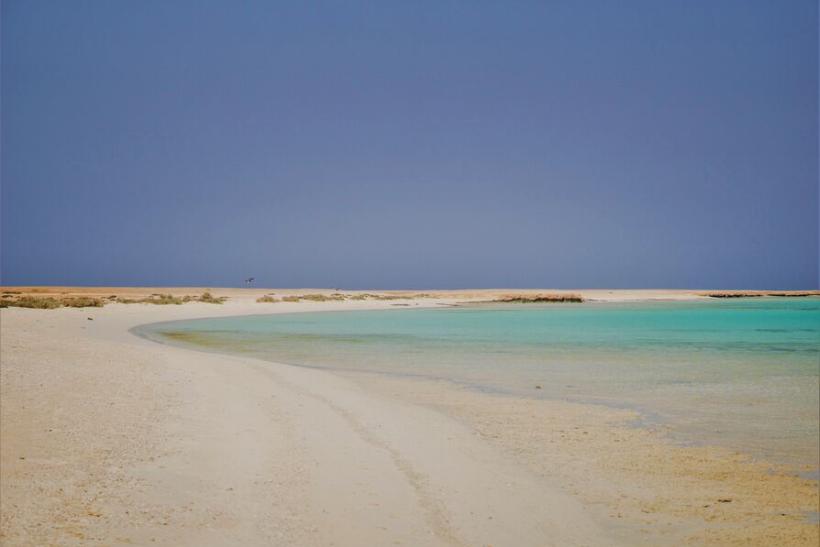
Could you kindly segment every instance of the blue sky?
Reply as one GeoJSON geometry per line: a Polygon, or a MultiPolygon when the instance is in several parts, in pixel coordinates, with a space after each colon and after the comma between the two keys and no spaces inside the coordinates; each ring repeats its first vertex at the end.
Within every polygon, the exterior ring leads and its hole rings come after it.
{"type": "Polygon", "coordinates": [[[7,1],[2,2],[2,282],[6,284],[175,285],[233,286],[254,275],[261,286],[371,288],[545,287],[817,288],[818,276],[818,12],[814,1],[445,2],[7,1]]]}

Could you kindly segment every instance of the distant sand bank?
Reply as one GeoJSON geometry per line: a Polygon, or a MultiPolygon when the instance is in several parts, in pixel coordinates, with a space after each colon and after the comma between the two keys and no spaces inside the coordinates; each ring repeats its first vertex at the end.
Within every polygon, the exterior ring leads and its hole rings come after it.
{"type": "Polygon", "coordinates": [[[231,299],[243,301],[254,300],[258,303],[331,302],[396,301],[393,305],[404,306],[410,301],[417,305],[426,303],[436,305],[459,302],[474,302],[527,303],[672,301],[756,297],[820,297],[820,290],[797,291],[729,290],[689,290],[643,289],[616,290],[594,289],[571,290],[561,289],[471,289],[449,290],[380,290],[373,291],[311,288],[297,289],[179,287],[112,287],[0,286],[0,307],[22,307],[52,309],[60,307],[100,307],[114,303],[185,304],[195,302],[219,304],[231,299]]]}
{"type": "MultiPolygon", "coordinates": [[[[376,294],[417,296],[405,301],[377,299],[256,303],[264,295],[331,294],[334,289],[27,288],[11,287],[0,290],[39,295],[145,298],[155,294],[227,296],[223,304],[197,302],[175,305],[107,303],[103,308],[5,309],[0,312],[0,508],[0,537],[5,545],[81,544],[246,545],[552,545],[672,544],[817,545],[818,527],[807,522],[805,514],[818,506],[817,482],[718,449],[676,447],[664,441],[661,433],[628,426],[633,413],[594,406],[476,394],[439,383],[346,375],[194,351],[152,343],[127,332],[138,324],[208,316],[348,309],[383,309],[399,304],[438,306],[505,295],[563,291],[369,291],[376,294]]],[[[589,300],[702,299],[702,291],[572,291],[589,300]]]]}

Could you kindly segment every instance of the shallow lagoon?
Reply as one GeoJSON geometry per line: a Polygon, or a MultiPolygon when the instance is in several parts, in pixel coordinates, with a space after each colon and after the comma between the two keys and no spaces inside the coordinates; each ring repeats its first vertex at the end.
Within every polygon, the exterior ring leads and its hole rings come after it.
{"type": "Polygon", "coordinates": [[[276,362],[339,370],[447,380],[473,388],[518,396],[555,398],[639,409],[647,419],[667,426],[670,435],[679,442],[717,444],[775,461],[817,469],[820,420],[820,299],[754,298],[681,302],[604,303],[499,306],[477,305],[449,308],[279,314],[192,320],[141,326],[139,333],[154,339],[216,351],[249,355],[276,362]]]}

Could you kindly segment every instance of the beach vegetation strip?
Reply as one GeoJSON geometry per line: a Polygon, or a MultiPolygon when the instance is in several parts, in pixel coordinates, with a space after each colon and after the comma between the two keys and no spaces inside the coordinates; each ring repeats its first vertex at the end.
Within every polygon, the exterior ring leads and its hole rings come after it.
{"type": "Polygon", "coordinates": [[[327,294],[325,293],[312,293],[297,295],[285,295],[280,298],[276,298],[274,294],[267,294],[256,299],[256,302],[261,303],[292,302],[290,303],[306,301],[310,302],[357,301],[375,300],[378,301],[409,300],[425,298],[429,298],[432,296],[427,293],[403,294],[392,294],[360,293],[348,294],[337,292],[327,294]]]}
{"type": "Polygon", "coordinates": [[[199,296],[194,296],[188,295],[180,297],[173,296],[172,294],[165,294],[157,293],[145,298],[132,299],[128,298],[117,298],[115,302],[124,304],[143,303],[161,305],[179,305],[190,302],[199,302],[217,304],[223,304],[227,299],[227,297],[214,297],[211,293],[206,291],[199,296]]]}
{"type": "Polygon", "coordinates": [[[78,308],[89,307],[102,307],[106,302],[100,298],[88,297],[64,297],[60,298],[52,297],[37,297],[25,295],[18,297],[11,297],[4,294],[0,300],[0,308],[14,307],[40,309],[53,309],[63,307],[74,307],[78,308]]]}
{"type": "Polygon", "coordinates": [[[741,298],[764,297],[803,297],[820,296],[820,290],[798,291],[745,291],[734,290],[730,291],[713,291],[702,293],[701,296],[716,298],[741,298]]]}
{"type": "Polygon", "coordinates": [[[493,302],[502,303],[580,303],[584,302],[583,296],[576,293],[539,293],[530,295],[524,294],[515,294],[503,295],[491,301],[493,302]]]}
{"type": "Polygon", "coordinates": [[[118,297],[114,295],[107,298],[103,298],[88,296],[40,296],[22,295],[15,293],[3,293],[0,299],[0,307],[5,308],[13,307],[39,309],[54,309],[64,307],[84,308],[89,307],[102,307],[109,303],[133,304],[140,303],[163,305],[179,305],[190,302],[197,302],[217,304],[223,304],[228,298],[223,296],[216,297],[209,292],[205,292],[198,296],[187,295],[182,297],[177,297],[170,294],[156,294],[143,298],[134,298],[118,297]]]}

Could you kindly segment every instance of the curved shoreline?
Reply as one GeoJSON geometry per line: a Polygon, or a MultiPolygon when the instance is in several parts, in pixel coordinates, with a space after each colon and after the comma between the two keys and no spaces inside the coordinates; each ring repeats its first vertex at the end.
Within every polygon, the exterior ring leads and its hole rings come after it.
{"type": "MultiPolygon", "coordinates": [[[[113,305],[95,309],[2,310],[2,436],[2,540],[17,545],[104,541],[182,545],[286,543],[295,545],[408,543],[413,544],[676,544],[687,537],[705,545],[744,540],[751,544],[816,544],[817,527],[806,524],[799,507],[816,505],[816,482],[778,475],[766,476],[758,466],[705,449],[668,448],[647,432],[631,431],[618,425],[629,413],[591,409],[586,405],[476,398],[458,389],[439,391],[410,381],[361,384],[337,374],[151,343],[128,332],[129,328],[160,319],[239,315],[271,309],[251,301],[231,301],[218,308],[204,303],[181,306],[113,305]],[[731,504],[713,501],[729,494],[731,504]]],[[[277,308],[306,310],[341,309],[339,303],[300,303],[277,308]]],[[[374,301],[356,309],[389,308],[374,301]]]]}
{"type": "MultiPolygon", "coordinates": [[[[731,473],[742,477],[729,490],[741,491],[741,496],[756,497],[757,511],[762,511],[766,496],[754,491],[756,483],[766,476],[766,489],[779,489],[780,503],[802,491],[806,507],[812,507],[812,490],[818,483],[812,478],[791,476],[791,466],[774,464],[765,460],[753,460],[739,453],[706,444],[682,445],[668,438],[663,427],[646,427],[636,430],[633,423],[641,418],[640,410],[593,402],[533,399],[502,393],[495,394],[445,379],[401,374],[383,374],[361,371],[288,364],[288,366],[328,372],[352,379],[371,393],[375,391],[388,399],[399,400],[439,411],[460,421],[487,442],[497,445],[512,460],[529,469],[555,487],[571,491],[580,480],[578,474],[555,473],[556,464],[545,471],[543,451],[534,459],[518,458],[522,442],[533,450],[531,430],[540,426],[530,415],[539,411],[561,416],[562,427],[578,429],[578,422],[588,429],[597,429],[597,436],[610,438],[595,446],[595,450],[622,451],[626,446],[636,452],[633,461],[622,461],[615,477],[602,477],[614,469],[592,466],[581,470],[582,474],[598,473],[603,481],[628,491],[626,470],[642,460],[647,467],[664,467],[655,454],[658,450],[677,467],[663,469],[664,477],[647,487],[666,496],[663,481],[684,479],[700,481],[704,491],[715,490],[717,499],[726,488],[709,483],[711,475],[731,473]],[[502,424],[494,423],[494,410],[508,413],[508,419],[502,424]],[[698,472],[683,471],[695,462],[708,463],[698,472]],[[521,438],[509,432],[523,427],[527,433],[521,438]],[[594,422],[580,420],[579,415],[596,415],[594,422]],[[485,398],[495,399],[489,413],[485,398]],[[459,401],[442,405],[439,401],[459,401]],[[413,383],[416,389],[408,389],[408,383],[413,383]]],[[[767,544],[766,535],[776,533],[782,542],[811,544],[818,531],[811,526],[817,513],[789,513],[796,518],[784,528],[780,523],[758,523],[757,535],[748,531],[738,515],[705,515],[703,511],[672,515],[644,501],[629,510],[618,506],[619,500],[611,500],[609,510],[618,509],[614,514],[595,509],[603,485],[586,485],[587,493],[574,492],[597,522],[607,530],[607,542],[634,545],[673,544],[697,537],[698,544],[718,544],[743,538],[747,544],[767,544]],[[657,536],[638,523],[652,514],[672,528],[657,536]],[[720,532],[704,523],[720,521],[720,532]],[[691,532],[699,520],[702,528],[692,537],[691,532]]],[[[181,343],[179,347],[209,352],[207,348],[181,343]]],[[[555,461],[567,465],[565,455],[559,455],[555,461]]],[[[686,497],[683,492],[673,490],[673,497],[686,497]]],[[[708,493],[693,497],[709,501],[708,493]]],[[[284,364],[276,360],[262,359],[265,363],[284,364]]],[[[214,351],[222,355],[239,355],[235,353],[214,351]]],[[[632,475],[631,480],[642,480],[632,475]]]]}
{"type": "MultiPolygon", "coordinates": [[[[470,375],[457,368],[426,366],[452,355],[424,349],[426,338],[412,340],[412,351],[420,350],[424,357],[414,359],[411,366],[398,354],[409,348],[402,342],[404,336],[429,336],[413,329],[420,321],[443,325],[447,318],[437,315],[448,311],[434,306],[417,306],[416,320],[398,313],[415,313],[405,308],[376,308],[383,313],[378,316],[393,325],[388,338],[371,350],[366,341],[381,332],[378,321],[364,318],[368,310],[337,309],[324,311],[302,310],[298,314],[306,314],[304,330],[288,328],[290,312],[201,318],[140,325],[131,329],[136,335],[158,343],[223,355],[248,356],[271,362],[347,375],[383,375],[388,378],[444,383],[455,389],[468,389],[479,393],[595,405],[618,411],[625,410],[636,413],[635,421],[668,432],[664,441],[679,446],[712,446],[743,453],[759,461],[766,461],[784,467],[791,466],[809,474],[817,472],[817,466],[805,472],[803,466],[815,463],[817,454],[811,439],[816,439],[816,420],[798,424],[782,417],[791,416],[791,408],[804,414],[817,405],[815,400],[802,401],[800,406],[772,407],[770,424],[785,423],[794,429],[790,436],[778,435],[767,442],[757,441],[779,431],[776,425],[750,429],[756,436],[750,434],[743,421],[746,398],[732,397],[712,399],[714,407],[722,412],[737,413],[737,418],[721,421],[708,414],[693,416],[687,405],[692,402],[687,393],[667,391],[670,403],[628,391],[611,390],[607,384],[594,386],[583,379],[595,375],[594,370],[556,379],[547,372],[520,380],[514,370],[498,375],[470,375]],[[365,342],[364,346],[346,347],[334,346],[317,354],[310,345],[336,338],[335,328],[352,337],[352,341],[365,342]],[[278,340],[275,346],[265,345],[258,335],[267,331],[278,340]],[[562,383],[576,384],[570,392],[549,387],[562,383]],[[231,332],[245,341],[244,329],[248,329],[248,344],[234,342],[231,332]],[[734,434],[717,437],[711,434],[715,428],[734,434]],[[360,319],[369,325],[365,331],[354,326],[360,319]],[[329,314],[348,314],[341,318],[331,318],[329,314]],[[297,337],[293,342],[288,341],[291,334],[297,337]],[[329,331],[327,321],[333,323],[329,331]]],[[[614,364],[653,364],[659,359],[672,359],[671,351],[690,351],[670,343],[661,344],[662,354],[654,350],[642,356],[592,355],[578,361],[582,364],[604,357],[614,364]]],[[[696,304],[651,303],[637,306],[630,303],[627,310],[711,310],[712,306],[720,308],[725,303],[700,301],[696,304]]],[[[752,361],[759,358],[754,349],[746,348],[740,356],[695,356],[687,352],[678,366],[688,366],[689,360],[699,359],[714,367],[731,358],[752,361]]],[[[458,352],[470,355],[459,364],[480,367],[481,357],[459,347],[458,352]]],[[[808,370],[800,388],[818,383],[817,373],[808,370]]],[[[508,304],[497,308],[503,311],[534,310],[508,304]]],[[[534,309],[553,310],[560,315],[554,304],[547,304],[534,309]]],[[[709,389],[708,382],[723,382],[709,377],[706,385],[697,385],[698,390],[709,389]]],[[[447,329],[442,327],[443,331],[432,334],[437,342],[447,329]]],[[[544,365],[562,364],[544,357],[544,365]]],[[[500,361],[498,370],[515,363],[500,361]]],[[[482,340],[487,333],[472,332],[482,340]]],[[[695,338],[700,349],[708,346],[695,338]]],[[[809,361],[816,357],[816,350],[812,349],[809,361]]],[[[601,307],[622,305],[607,303],[601,307]]],[[[708,348],[724,349],[720,345],[708,348]]]]}
{"type": "MultiPolygon", "coordinates": [[[[414,544],[607,544],[607,537],[576,501],[508,462],[458,423],[438,413],[368,394],[350,382],[328,373],[153,344],[129,334],[127,328],[150,316],[160,317],[164,310],[113,308],[94,310],[4,310],[3,315],[3,540],[22,545],[105,537],[172,545],[285,542],[298,545],[407,543],[414,544]],[[27,376],[43,384],[35,399],[18,400],[27,376]],[[51,495],[30,498],[29,489],[74,493],[55,504],[51,495]],[[71,409],[66,424],[53,416],[53,408],[71,409]],[[89,406],[77,402],[93,394],[100,400],[89,406]],[[66,526],[37,527],[56,519],[66,526]],[[57,362],[69,376],[54,375],[57,362]],[[30,441],[22,433],[28,429],[37,438],[30,441]],[[93,391],[102,382],[108,385],[104,392],[93,391]],[[57,441],[55,430],[70,435],[57,441]],[[136,433],[121,439],[122,429],[136,433]],[[113,460],[100,454],[119,453],[113,460]],[[515,490],[514,498],[502,493],[515,490]]],[[[211,310],[201,306],[183,311],[194,317],[211,310]]]]}

